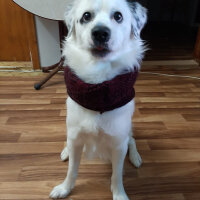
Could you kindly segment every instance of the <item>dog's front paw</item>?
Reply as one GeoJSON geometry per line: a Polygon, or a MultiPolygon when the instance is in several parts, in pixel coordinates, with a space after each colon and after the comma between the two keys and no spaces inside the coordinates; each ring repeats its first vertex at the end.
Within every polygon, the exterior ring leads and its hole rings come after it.
{"type": "Polygon", "coordinates": [[[65,147],[61,153],[60,157],[62,161],[64,161],[68,160],[68,158],[69,156],[67,147],[65,147]]]}
{"type": "Polygon", "coordinates": [[[140,155],[137,151],[133,152],[130,152],[129,154],[129,158],[131,162],[135,167],[139,168],[142,164],[142,159],[140,155]]]}
{"type": "Polygon", "coordinates": [[[113,200],[129,200],[129,199],[125,192],[121,193],[115,194],[113,192],[113,200]]]}
{"type": "Polygon", "coordinates": [[[50,198],[55,199],[59,199],[66,198],[70,192],[70,190],[65,188],[66,187],[62,184],[59,185],[55,187],[54,188],[51,192],[50,194],[50,198]]]}

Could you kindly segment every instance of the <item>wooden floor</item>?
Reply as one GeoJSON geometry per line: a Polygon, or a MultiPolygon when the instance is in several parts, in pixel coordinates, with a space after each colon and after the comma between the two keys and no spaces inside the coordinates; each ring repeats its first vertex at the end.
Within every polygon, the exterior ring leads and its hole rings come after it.
{"type": "MultiPolygon", "coordinates": [[[[135,136],[136,137],[138,149],[143,159],[143,166],[139,169],[135,169],[127,160],[125,164],[124,184],[127,192],[131,200],[200,200],[200,80],[181,78],[160,76],[141,73],[137,82],[136,89],[136,112],[133,120],[135,136]]],[[[0,76],[0,200],[40,200],[49,199],[48,196],[52,188],[63,180],[66,174],[67,168],[67,164],[60,161],[59,155],[64,146],[65,136],[65,119],[66,113],[65,106],[66,92],[62,74],[59,74],[50,81],[45,88],[40,91],[35,91],[32,84],[40,78],[27,75],[23,77],[0,76]]],[[[111,200],[110,186],[111,165],[98,160],[90,161],[82,160],[76,185],[69,199],[78,200],[111,200]]],[[[196,65],[184,65],[179,66],[158,64],[158,66],[144,65],[143,71],[167,73],[172,74],[200,76],[200,68],[196,65]]]]}

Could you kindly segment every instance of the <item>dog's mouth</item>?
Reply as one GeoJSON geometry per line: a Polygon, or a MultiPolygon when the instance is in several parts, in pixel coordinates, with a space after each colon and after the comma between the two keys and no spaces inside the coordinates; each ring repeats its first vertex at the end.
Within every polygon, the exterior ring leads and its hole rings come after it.
{"type": "Polygon", "coordinates": [[[108,53],[109,55],[110,51],[108,47],[106,46],[96,46],[92,48],[91,49],[92,54],[96,57],[105,57],[108,53]]]}

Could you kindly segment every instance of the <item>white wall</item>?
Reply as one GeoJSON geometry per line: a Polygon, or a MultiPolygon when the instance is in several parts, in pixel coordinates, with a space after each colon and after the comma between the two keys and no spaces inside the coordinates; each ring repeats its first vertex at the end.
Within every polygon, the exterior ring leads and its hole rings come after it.
{"type": "Polygon", "coordinates": [[[59,28],[58,21],[55,21],[46,19],[36,16],[35,17],[36,29],[37,35],[39,52],[40,62],[41,67],[44,67],[49,66],[55,64],[60,61],[61,56],[60,47],[60,43],[59,28]]]}

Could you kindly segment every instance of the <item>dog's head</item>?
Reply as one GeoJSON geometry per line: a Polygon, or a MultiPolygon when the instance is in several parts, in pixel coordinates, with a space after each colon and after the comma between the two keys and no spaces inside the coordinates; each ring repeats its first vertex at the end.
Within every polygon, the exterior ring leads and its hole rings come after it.
{"type": "Polygon", "coordinates": [[[81,48],[90,52],[95,57],[99,58],[103,58],[111,56],[116,54],[123,49],[126,49],[130,42],[134,40],[140,39],[140,33],[146,22],[147,18],[146,9],[136,2],[128,0],[74,0],[68,7],[65,15],[65,19],[68,29],[68,38],[72,38],[79,46],[81,48]]]}

